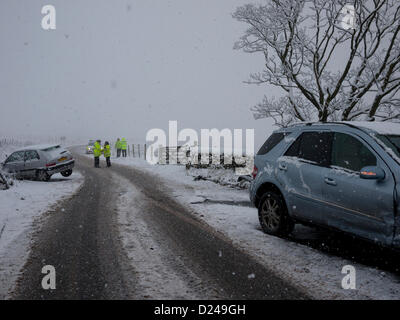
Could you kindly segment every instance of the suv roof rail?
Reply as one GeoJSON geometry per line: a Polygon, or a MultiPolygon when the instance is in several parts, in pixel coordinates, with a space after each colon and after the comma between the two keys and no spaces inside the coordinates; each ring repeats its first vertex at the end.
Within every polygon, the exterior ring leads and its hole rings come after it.
{"type": "Polygon", "coordinates": [[[352,124],[348,122],[330,122],[327,124],[333,124],[346,125],[352,128],[359,129],[359,130],[363,130],[364,129],[360,127],[352,124]]]}
{"type": "Polygon", "coordinates": [[[315,122],[297,122],[295,123],[294,123],[286,127],[287,128],[298,126],[310,126],[314,124],[318,124],[315,122]]]}
{"type": "Polygon", "coordinates": [[[298,122],[288,126],[287,128],[298,126],[303,126],[322,125],[329,125],[333,124],[340,125],[345,125],[363,131],[363,128],[360,127],[352,124],[348,122],[339,122],[335,121],[333,122],[298,122]]]}

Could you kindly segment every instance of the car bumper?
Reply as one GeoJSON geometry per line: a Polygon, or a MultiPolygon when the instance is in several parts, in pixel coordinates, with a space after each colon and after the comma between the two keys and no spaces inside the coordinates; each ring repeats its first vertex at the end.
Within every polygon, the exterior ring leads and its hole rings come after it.
{"type": "Polygon", "coordinates": [[[47,173],[52,175],[58,173],[73,169],[75,162],[75,160],[72,160],[65,163],[59,164],[53,167],[49,168],[46,169],[47,173]]]}
{"type": "Polygon", "coordinates": [[[258,186],[254,181],[250,184],[249,191],[249,199],[251,203],[254,207],[257,207],[257,203],[259,199],[258,200],[257,194],[257,190],[258,186]]]}

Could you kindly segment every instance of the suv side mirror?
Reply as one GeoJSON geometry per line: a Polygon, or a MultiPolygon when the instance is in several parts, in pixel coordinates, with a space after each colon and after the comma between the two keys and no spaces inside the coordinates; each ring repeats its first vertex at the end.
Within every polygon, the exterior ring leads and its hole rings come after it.
{"type": "Polygon", "coordinates": [[[385,172],[382,168],[375,166],[369,166],[361,169],[360,176],[360,178],[364,179],[375,180],[383,180],[385,177],[385,172]]]}

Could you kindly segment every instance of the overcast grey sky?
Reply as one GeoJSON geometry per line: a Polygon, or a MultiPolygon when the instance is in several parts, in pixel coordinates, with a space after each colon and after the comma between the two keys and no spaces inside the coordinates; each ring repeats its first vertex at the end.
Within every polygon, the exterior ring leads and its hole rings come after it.
{"type": "Polygon", "coordinates": [[[256,145],[260,144],[271,130],[271,121],[265,120],[254,121],[249,107],[262,100],[265,88],[243,84],[251,72],[262,70],[263,58],[233,50],[234,43],[241,35],[245,27],[230,17],[237,6],[253,0],[58,0],[0,0],[0,7],[0,127],[0,134],[49,135],[81,137],[99,137],[113,139],[118,136],[125,136],[133,142],[143,142],[147,131],[153,128],[167,128],[169,120],[178,120],[179,128],[256,128],[256,145]],[[57,13],[57,30],[45,32],[41,27],[41,7],[48,4],[54,5],[57,13]]]}

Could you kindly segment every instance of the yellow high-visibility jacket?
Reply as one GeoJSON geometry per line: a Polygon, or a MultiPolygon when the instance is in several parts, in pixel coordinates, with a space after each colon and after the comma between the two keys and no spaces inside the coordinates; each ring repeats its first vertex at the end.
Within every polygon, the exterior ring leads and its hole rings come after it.
{"type": "Polygon", "coordinates": [[[111,157],[111,154],[110,145],[104,145],[103,151],[104,153],[104,157],[111,157]]]}
{"type": "Polygon", "coordinates": [[[102,153],[102,148],[100,144],[99,142],[98,144],[97,140],[94,145],[93,154],[94,152],[94,157],[100,157],[102,153]]]}
{"type": "Polygon", "coordinates": [[[127,150],[127,142],[125,138],[122,138],[121,142],[120,140],[121,144],[121,149],[123,150],[127,150]]]}

